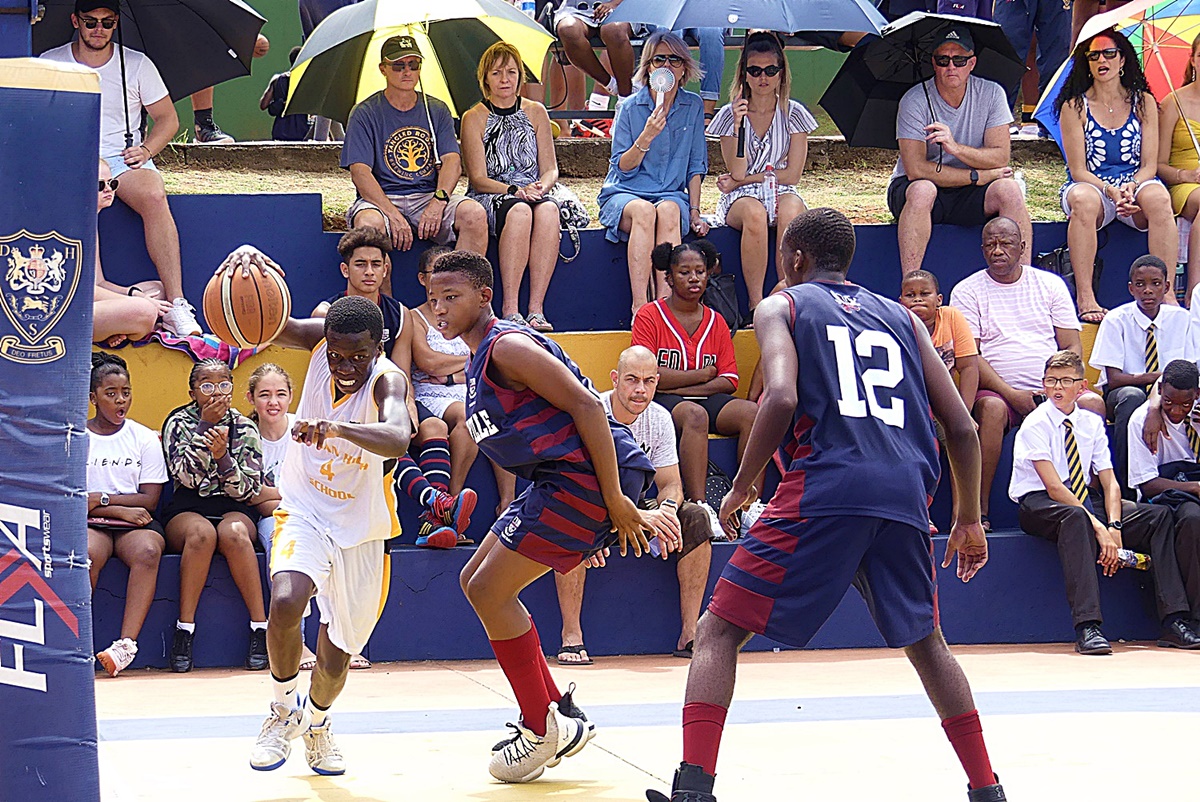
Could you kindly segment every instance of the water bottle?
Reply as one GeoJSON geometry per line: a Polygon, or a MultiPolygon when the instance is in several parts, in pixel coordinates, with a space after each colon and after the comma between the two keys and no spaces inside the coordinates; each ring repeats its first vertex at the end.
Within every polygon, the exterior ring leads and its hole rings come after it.
{"type": "Polygon", "coordinates": [[[1187,288],[1187,268],[1190,232],[1192,222],[1180,216],[1177,220],[1179,237],[1178,260],[1176,269],[1174,289],[1177,301],[1182,305],[1187,304],[1186,292],[1187,288]]]}
{"type": "Polygon", "coordinates": [[[1149,555],[1122,548],[1117,550],[1117,558],[1119,567],[1133,568],[1139,570],[1148,570],[1151,566],[1151,559],[1149,555]]]}
{"type": "Polygon", "coordinates": [[[1027,198],[1027,187],[1025,177],[1022,170],[1016,170],[1013,174],[1013,179],[1018,185],[1021,191],[1023,198],[1027,198]]]}
{"type": "Polygon", "coordinates": [[[520,10],[531,18],[536,18],[536,4],[535,0],[521,0],[520,5],[520,10]]]}
{"type": "Polygon", "coordinates": [[[775,225],[777,214],[777,181],[773,165],[768,164],[766,167],[763,182],[764,186],[763,197],[763,202],[767,212],[769,225],[775,225]]]}

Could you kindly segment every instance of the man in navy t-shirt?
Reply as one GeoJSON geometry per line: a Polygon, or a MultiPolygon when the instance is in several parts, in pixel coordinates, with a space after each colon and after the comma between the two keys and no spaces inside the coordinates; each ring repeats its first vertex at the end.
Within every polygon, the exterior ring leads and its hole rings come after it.
{"type": "Polygon", "coordinates": [[[423,58],[413,36],[392,36],[382,45],[380,69],[388,85],[356,106],[349,119],[340,164],[350,171],[358,196],[346,213],[350,228],[369,226],[388,232],[396,249],[408,250],[417,238],[443,245],[457,242],[457,248],[486,253],[488,230],[486,216],[478,202],[451,193],[462,175],[461,159],[450,113],[445,103],[417,91],[423,58]]]}

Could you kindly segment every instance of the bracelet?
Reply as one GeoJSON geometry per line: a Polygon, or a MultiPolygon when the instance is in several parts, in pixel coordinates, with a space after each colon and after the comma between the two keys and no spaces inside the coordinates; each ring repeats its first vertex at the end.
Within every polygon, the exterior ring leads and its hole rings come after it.
{"type": "Polygon", "coordinates": [[[642,148],[635,139],[632,144],[634,148],[644,153],[648,153],[650,149],[648,148],[642,148]]]}
{"type": "Polygon", "coordinates": [[[453,372],[446,377],[445,386],[455,386],[456,383],[453,372]]]}
{"type": "Polygon", "coordinates": [[[126,294],[131,297],[134,295],[135,291],[140,294],[144,294],[139,287],[135,286],[130,286],[126,294]]]}
{"type": "Polygon", "coordinates": [[[660,507],[668,505],[672,506],[674,508],[678,508],[678,504],[676,500],[669,497],[660,503],[660,507]]]}
{"type": "Polygon", "coordinates": [[[138,147],[144,150],[149,158],[153,158],[154,154],[148,147],[141,143],[138,147]]]}

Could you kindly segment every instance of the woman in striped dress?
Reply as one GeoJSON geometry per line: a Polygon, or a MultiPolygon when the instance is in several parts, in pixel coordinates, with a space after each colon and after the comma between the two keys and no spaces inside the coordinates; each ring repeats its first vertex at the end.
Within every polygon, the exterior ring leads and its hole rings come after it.
{"type": "Polygon", "coordinates": [[[462,116],[462,153],[470,185],[467,195],[484,205],[491,233],[498,238],[503,318],[544,332],[554,330],[544,314],[544,300],[559,254],[560,222],[558,207],[549,193],[559,177],[549,117],[543,104],[520,97],[526,69],[514,46],[499,41],[486,50],[478,66],[478,79],[484,99],[462,116]],[[530,273],[529,320],[520,315],[518,304],[520,285],[527,266],[530,273]]]}

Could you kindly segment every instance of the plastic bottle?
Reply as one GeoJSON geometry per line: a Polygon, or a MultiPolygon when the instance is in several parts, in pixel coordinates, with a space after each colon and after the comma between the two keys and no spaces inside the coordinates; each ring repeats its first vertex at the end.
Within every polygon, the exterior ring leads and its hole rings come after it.
{"type": "Polygon", "coordinates": [[[1018,185],[1021,191],[1023,198],[1027,198],[1027,188],[1025,176],[1022,170],[1016,170],[1013,174],[1013,179],[1018,185]]]}
{"type": "Polygon", "coordinates": [[[1117,556],[1119,567],[1133,568],[1139,570],[1149,570],[1152,561],[1149,555],[1122,548],[1117,550],[1117,556]]]}
{"type": "Polygon", "coordinates": [[[536,4],[535,0],[521,0],[520,5],[520,10],[531,18],[536,18],[536,4]]]}
{"type": "Polygon", "coordinates": [[[1188,250],[1190,236],[1191,222],[1181,217],[1178,220],[1179,245],[1178,258],[1176,269],[1174,289],[1177,301],[1182,305],[1186,305],[1188,301],[1186,297],[1187,279],[1188,250]]]}
{"type": "Polygon", "coordinates": [[[777,181],[773,165],[768,164],[766,167],[763,181],[764,187],[763,202],[767,212],[769,225],[775,225],[777,214],[777,181]]]}

